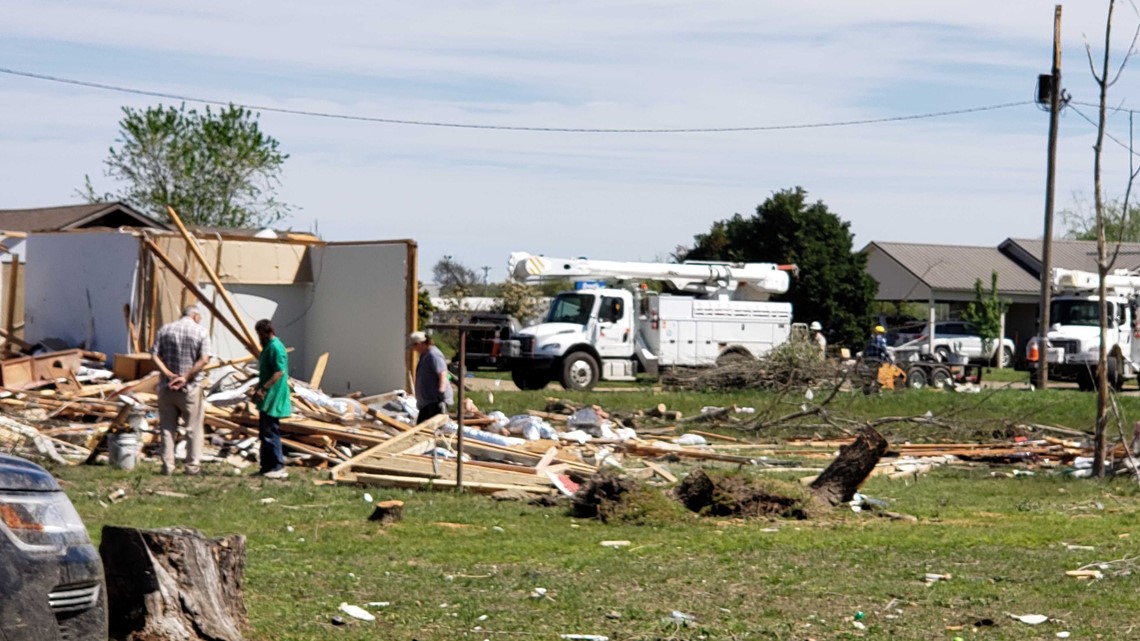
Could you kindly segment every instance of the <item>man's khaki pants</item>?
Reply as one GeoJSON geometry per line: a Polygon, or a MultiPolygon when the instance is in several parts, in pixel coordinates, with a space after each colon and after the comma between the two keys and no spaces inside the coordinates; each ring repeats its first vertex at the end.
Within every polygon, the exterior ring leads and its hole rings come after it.
{"type": "Polygon", "coordinates": [[[158,396],[159,423],[161,431],[162,459],[162,473],[167,475],[172,474],[175,468],[175,448],[180,417],[185,424],[189,441],[186,455],[185,468],[188,473],[197,473],[200,469],[200,462],[203,446],[203,427],[204,413],[203,388],[199,385],[189,385],[181,390],[173,390],[163,387],[159,389],[158,396]]]}

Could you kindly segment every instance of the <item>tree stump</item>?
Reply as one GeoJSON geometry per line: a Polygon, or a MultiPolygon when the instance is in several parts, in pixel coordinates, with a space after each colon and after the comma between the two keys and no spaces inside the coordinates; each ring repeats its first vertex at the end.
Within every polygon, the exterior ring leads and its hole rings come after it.
{"type": "Polygon", "coordinates": [[[377,502],[373,513],[369,517],[369,521],[378,521],[382,526],[402,520],[404,502],[397,500],[389,500],[377,502]]]}
{"type": "Polygon", "coordinates": [[[810,487],[820,498],[827,501],[832,505],[838,505],[850,501],[858,489],[870,474],[878,462],[888,449],[888,443],[877,431],[870,427],[865,427],[852,444],[841,447],[837,457],[816,479],[810,487]]]}
{"type": "Polygon", "coordinates": [[[105,525],[100,546],[107,582],[110,635],[112,639],[127,641],[243,641],[242,631],[248,624],[242,588],[245,556],[246,538],[239,534],[210,540],[197,530],[179,527],[145,530],[105,525]]]}

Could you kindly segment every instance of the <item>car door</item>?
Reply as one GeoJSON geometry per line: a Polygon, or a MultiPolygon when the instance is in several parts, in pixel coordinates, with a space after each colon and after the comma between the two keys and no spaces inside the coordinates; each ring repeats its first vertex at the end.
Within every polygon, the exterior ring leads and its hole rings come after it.
{"type": "Polygon", "coordinates": [[[627,308],[627,302],[623,297],[613,296],[603,296],[601,302],[598,313],[597,335],[595,345],[598,352],[603,358],[612,357],[624,357],[633,355],[632,324],[633,316],[627,308]]]}

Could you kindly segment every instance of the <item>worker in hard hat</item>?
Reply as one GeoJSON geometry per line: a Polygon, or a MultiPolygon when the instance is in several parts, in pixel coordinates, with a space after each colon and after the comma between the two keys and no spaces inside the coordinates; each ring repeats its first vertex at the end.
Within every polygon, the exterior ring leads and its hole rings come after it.
{"type": "Polygon", "coordinates": [[[817,349],[821,359],[826,359],[826,353],[827,341],[822,332],[822,325],[817,321],[813,321],[808,328],[812,331],[811,340],[817,349]]]}
{"type": "Polygon", "coordinates": [[[864,351],[864,360],[877,360],[885,362],[892,362],[893,358],[888,348],[885,334],[887,330],[881,325],[876,325],[873,330],[872,336],[864,351]]]}

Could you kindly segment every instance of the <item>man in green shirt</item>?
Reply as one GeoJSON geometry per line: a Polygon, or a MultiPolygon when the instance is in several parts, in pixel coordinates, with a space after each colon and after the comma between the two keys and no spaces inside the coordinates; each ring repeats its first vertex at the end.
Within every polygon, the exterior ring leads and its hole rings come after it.
{"type": "Polygon", "coordinates": [[[259,475],[273,479],[284,479],[289,476],[284,467],[284,459],[281,441],[280,419],[291,416],[291,400],[288,382],[288,355],[283,343],[277,338],[271,320],[263,319],[256,322],[255,329],[262,347],[259,359],[258,382],[253,389],[253,398],[259,411],[260,467],[259,475]]]}

